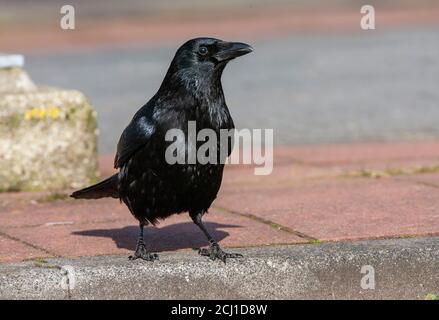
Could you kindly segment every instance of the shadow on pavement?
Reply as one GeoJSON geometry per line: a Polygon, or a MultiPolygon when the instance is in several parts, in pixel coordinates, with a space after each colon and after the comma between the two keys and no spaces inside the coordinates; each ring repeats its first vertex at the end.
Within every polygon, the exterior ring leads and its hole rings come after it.
{"type": "MultiPolygon", "coordinates": [[[[147,247],[153,251],[167,251],[183,249],[203,247],[208,245],[208,242],[204,235],[195,224],[187,222],[185,223],[179,223],[159,228],[149,226],[145,228],[144,236],[147,247]]],[[[72,234],[77,235],[93,237],[98,237],[111,238],[119,248],[134,250],[137,242],[137,238],[139,230],[138,226],[127,226],[122,228],[108,229],[97,229],[72,232],[72,234]]],[[[240,226],[234,225],[205,222],[207,228],[216,241],[220,241],[229,236],[229,233],[218,229],[227,228],[235,228],[240,226]]]]}

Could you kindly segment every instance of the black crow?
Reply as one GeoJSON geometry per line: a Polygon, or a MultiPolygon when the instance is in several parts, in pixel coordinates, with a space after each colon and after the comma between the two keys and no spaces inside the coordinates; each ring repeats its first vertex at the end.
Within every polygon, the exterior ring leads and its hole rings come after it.
{"type": "MultiPolygon", "coordinates": [[[[114,197],[123,201],[140,224],[140,234],[134,255],[129,259],[142,259],[152,261],[158,258],[157,254],[151,253],[146,249],[143,237],[143,227],[150,223],[154,225],[157,221],[176,213],[188,212],[194,223],[202,230],[209,242],[209,249],[199,249],[199,254],[224,261],[228,258],[240,257],[242,255],[224,252],[209,233],[202,221],[202,217],[207,211],[216,197],[221,184],[225,159],[220,159],[215,163],[180,163],[170,164],[165,157],[166,150],[172,142],[164,138],[169,129],[179,129],[187,135],[189,121],[195,121],[197,133],[203,129],[213,129],[219,138],[220,129],[234,130],[234,124],[226,104],[221,83],[221,76],[226,65],[230,60],[251,52],[253,47],[243,43],[228,42],[212,38],[197,38],[188,41],[179,48],[158,91],[135,115],[120,137],[114,162],[114,167],[120,169],[118,173],[97,184],[75,192],[70,196],[74,198],[95,199],[105,197],[114,197]]],[[[189,142],[183,146],[187,157],[190,147],[189,142]]],[[[218,156],[220,157],[220,140],[218,137],[218,156]]],[[[231,146],[225,154],[230,155],[231,146]]]]}

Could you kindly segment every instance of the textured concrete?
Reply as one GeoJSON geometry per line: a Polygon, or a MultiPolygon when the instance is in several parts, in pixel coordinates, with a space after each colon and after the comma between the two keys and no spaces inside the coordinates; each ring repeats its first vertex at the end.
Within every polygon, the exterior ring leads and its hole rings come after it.
{"type": "Polygon", "coordinates": [[[190,251],[163,254],[160,261],[150,263],[143,261],[130,261],[124,256],[114,256],[71,259],[52,259],[0,266],[0,298],[27,299],[111,299],[233,299],[238,298],[255,299],[425,299],[427,294],[437,294],[439,287],[437,272],[439,265],[439,238],[407,239],[312,245],[280,246],[234,250],[243,254],[244,258],[231,260],[226,264],[217,261],[213,262],[190,251]],[[361,285],[362,277],[366,275],[361,272],[363,266],[371,266],[374,270],[375,289],[364,289],[361,285]],[[69,279],[68,285],[60,286],[65,279],[69,279]],[[64,269],[69,271],[66,277],[64,269]]]}
{"type": "Polygon", "coordinates": [[[4,61],[5,68],[0,66],[0,94],[29,92],[36,91],[36,87],[26,72],[20,68],[15,66],[11,62],[11,66],[7,67],[7,61],[4,61]]]}
{"type": "MultiPolygon", "coordinates": [[[[96,181],[97,171],[97,146],[96,115],[83,94],[77,91],[51,88],[41,88],[23,91],[21,83],[18,92],[0,92],[0,191],[24,191],[47,190],[82,187],[96,181]]],[[[15,72],[20,70],[12,69],[7,72],[15,72]]],[[[0,80],[4,71],[0,70],[0,80]]]]}

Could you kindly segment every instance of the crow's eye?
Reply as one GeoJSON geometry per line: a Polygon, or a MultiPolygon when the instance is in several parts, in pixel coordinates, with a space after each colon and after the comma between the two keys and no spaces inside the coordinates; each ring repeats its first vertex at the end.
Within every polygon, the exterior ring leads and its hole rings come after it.
{"type": "Polygon", "coordinates": [[[208,51],[207,47],[203,46],[200,46],[198,50],[198,51],[201,55],[205,55],[209,52],[208,51]]]}

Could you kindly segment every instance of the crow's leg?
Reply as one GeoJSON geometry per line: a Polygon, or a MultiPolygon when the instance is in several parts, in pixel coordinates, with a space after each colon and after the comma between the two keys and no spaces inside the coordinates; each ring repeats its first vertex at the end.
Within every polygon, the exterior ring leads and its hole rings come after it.
{"type": "Polygon", "coordinates": [[[203,248],[198,249],[198,253],[203,256],[208,256],[212,260],[219,259],[225,263],[227,258],[233,258],[244,257],[240,254],[236,253],[227,253],[222,250],[217,242],[213,238],[207,230],[205,226],[202,221],[203,212],[199,212],[194,214],[190,213],[190,215],[194,223],[198,226],[208,239],[209,243],[209,249],[203,248]]]}
{"type": "Polygon", "coordinates": [[[155,253],[148,252],[145,245],[144,240],[143,234],[144,224],[140,223],[140,230],[137,244],[136,249],[133,255],[129,256],[130,261],[131,260],[142,259],[147,261],[151,261],[158,260],[158,255],[155,253]]]}

